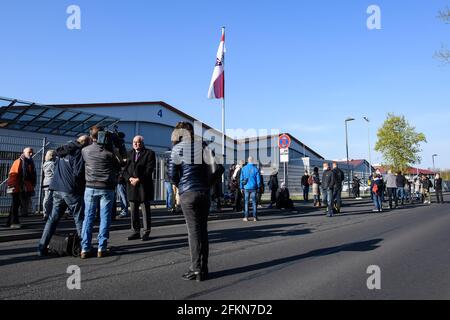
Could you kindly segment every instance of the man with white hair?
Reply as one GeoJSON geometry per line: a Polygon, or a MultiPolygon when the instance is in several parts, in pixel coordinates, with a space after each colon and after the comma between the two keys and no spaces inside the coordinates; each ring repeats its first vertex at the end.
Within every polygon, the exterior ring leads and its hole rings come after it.
{"type": "Polygon", "coordinates": [[[255,160],[250,156],[248,159],[248,164],[242,168],[241,172],[240,181],[240,186],[241,190],[244,190],[245,200],[244,217],[243,221],[248,221],[248,205],[250,196],[252,200],[253,212],[253,217],[255,222],[258,221],[257,214],[257,192],[261,186],[261,179],[259,170],[253,162],[255,160]]]}
{"type": "Polygon", "coordinates": [[[32,157],[34,153],[32,147],[28,147],[23,150],[22,154],[18,159],[14,161],[9,173],[7,185],[7,192],[11,194],[13,199],[10,213],[7,220],[6,226],[17,229],[21,227],[19,220],[19,207],[21,208],[22,216],[28,216],[28,209],[31,197],[34,195],[37,178],[35,166],[32,157]]]}
{"type": "Polygon", "coordinates": [[[144,144],[144,137],[139,135],[134,137],[133,142],[133,149],[129,152],[123,173],[123,177],[127,182],[128,201],[130,202],[131,220],[131,225],[132,233],[127,240],[135,240],[140,239],[147,242],[150,238],[151,226],[151,212],[150,203],[154,198],[153,173],[156,163],[155,153],[150,148],[146,148],[144,144]],[[141,226],[139,210],[140,206],[142,210],[143,222],[143,226],[141,226]],[[143,227],[143,232],[141,236],[141,227],[143,227]]]}

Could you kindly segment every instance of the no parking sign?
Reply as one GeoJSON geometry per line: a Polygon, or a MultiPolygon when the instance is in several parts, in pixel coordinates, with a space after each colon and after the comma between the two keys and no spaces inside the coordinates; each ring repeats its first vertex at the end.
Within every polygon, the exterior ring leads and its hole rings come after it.
{"type": "Polygon", "coordinates": [[[279,136],[279,142],[278,140],[279,148],[281,149],[285,149],[289,148],[291,143],[291,139],[289,135],[285,134],[283,134],[279,136]]]}
{"type": "Polygon", "coordinates": [[[280,162],[284,163],[289,162],[289,147],[291,143],[291,139],[288,134],[283,134],[279,136],[279,140],[278,142],[280,150],[280,162]]]}

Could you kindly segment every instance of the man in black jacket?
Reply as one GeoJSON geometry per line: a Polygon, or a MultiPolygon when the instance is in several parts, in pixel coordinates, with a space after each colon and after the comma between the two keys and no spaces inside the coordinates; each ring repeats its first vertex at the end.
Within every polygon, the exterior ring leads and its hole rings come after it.
{"type": "Polygon", "coordinates": [[[333,216],[333,205],[334,201],[333,197],[333,193],[336,182],[336,179],[335,174],[330,168],[328,163],[324,163],[323,166],[322,187],[323,191],[323,200],[327,205],[326,214],[327,212],[329,218],[333,216]]]}
{"type": "Polygon", "coordinates": [[[135,240],[141,238],[142,241],[148,241],[151,230],[151,216],[150,201],[154,200],[153,172],[155,167],[156,161],[155,153],[150,149],[144,146],[144,139],[141,135],[133,138],[133,148],[129,153],[123,174],[124,178],[127,182],[128,201],[130,202],[131,220],[131,227],[133,231],[127,240],[135,240]],[[140,233],[141,227],[139,211],[140,206],[142,210],[143,220],[143,231],[142,238],[140,233]]]}
{"type": "Polygon", "coordinates": [[[342,185],[343,180],[344,181],[345,177],[344,173],[338,166],[337,162],[333,162],[333,170],[332,170],[334,174],[335,182],[333,189],[333,193],[334,205],[336,212],[339,213],[341,212],[342,200],[341,201],[342,185]]]}
{"type": "Polygon", "coordinates": [[[310,189],[309,180],[309,174],[307,170],[306,170],[304,174],[301,179],[301,183],[303,190],[303,194],[304,202],[308,202],[309,194],[309,187],[310,189]]]}
{"type": "Polygon", "coordinates": [[[98,237],[98,248],[97,257],[101,258],[108,255],[107,246],[107,242],[109,238],[109,229],[111,222],[113,207],[115,204],[115,192],[119,173],[121,166],[121,160],[113,145],[107,142],[108,140],[98,142],[99,134],[105,132],[100,128],[94,127],[90,129],[93,143],[82,150],[82,155],[85,162],[85,169],[86,189],[84,194],[85,208],[85,217],[82,230],[82,247],[81,258],[84,259],[89,257],[91,253],[92,235],[97,206],[100,204],[100,223],[98,237]]]}
{"type": "Polygon", "coordinates": [[[270,204],[268,208],[271,209],[274,203],[275,205],[277,201],[277,192],[279,187],[278,178],[278,170],[274,169],[274,170],[271,175],[268,184],[269,188],[271,191],[271,197],[270,204]]]}
{"type": "Polygon", "coordinates": [[[82,149],[89,145],[91,141],[88,135],[84,135],[78,138],[76,142],[72,142],[57,149],[56,152],[58,158],[55,164],[54,176],[49,188],[53,193],[53,209],[46,223],[38,248],[38,255],[43,256],[47,254],[47,248],[52,237],[56,230],[58,223],[67,206],[74,219],[78,236],[81,238],[84,210],[84,204],[83,197],[85,185],[85,167],[82,155],[82,149]]]}
{"type": "Polygon", "coordinates": [[[437,203],[444,204],[443,196],[442,179],[440,176],[439,172],[438,174],[435,175],[435,189],[436,193],[437,203]]]}

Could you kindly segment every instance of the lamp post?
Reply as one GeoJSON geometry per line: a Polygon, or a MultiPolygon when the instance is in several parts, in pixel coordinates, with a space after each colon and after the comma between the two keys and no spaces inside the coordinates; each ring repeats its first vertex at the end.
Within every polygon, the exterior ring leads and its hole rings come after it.
{"type": "Polygon", "coordinates": [[[435,166],[435,160],[434,159],[437,155],[438,157],[438,154],[434,154],[432,155],[433,167],[433,172],[436,173],[435,166]]]}
{"type": "Polygon", "coordinates": [[[368,124],[368,139],[369,155],[369,170],[370,174],[372,174],[371,169],[371,162],[372,164],[371,157],[371,152],[370,135],[370,124],[369,126],[370,120],[366,117],[364,117],[364,119],[368,124]]]}
{"type": "Polygon", "coordinates": [[[348,142],[348,128],[347,123],[356,119],[350,117],[345,120],[346,142],[346,146],[347,164],[347,177],[348,187],[349,197],[351,197],[350,186],[350,178],[349,159],[348,142]]]}

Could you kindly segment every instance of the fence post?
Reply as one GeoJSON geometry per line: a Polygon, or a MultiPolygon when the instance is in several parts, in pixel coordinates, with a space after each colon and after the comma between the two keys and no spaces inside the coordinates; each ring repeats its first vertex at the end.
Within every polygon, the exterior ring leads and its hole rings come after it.
{"type": "Polygon", "coordinates": [[[43,171],[43,166],[45,159],[45,150],[47,142],[47,138],[45,137],[43,138],[42,153],[41,158],[40,177],[41,177],[39,185],[38,202],[37,214],[41,213],[42,197],[42,189],[44,176],[43,171]]]}

